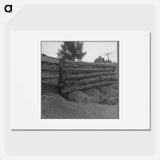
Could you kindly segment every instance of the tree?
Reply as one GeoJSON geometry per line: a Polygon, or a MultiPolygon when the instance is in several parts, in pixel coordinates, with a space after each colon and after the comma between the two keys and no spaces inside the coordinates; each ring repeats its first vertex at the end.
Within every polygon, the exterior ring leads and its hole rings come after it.
{"type": "Polygon", "coordinates": [[[83,42],[77,41],[72,41],[68,42],[63,42],[62,46],[61,44],[61,49],[58,50],[58,54],[57,52],[59,58],[63,58],[75,61],[76,60],[80,60],[82,59],[85,54],[86,56],[86,52],[83,52],[83,42]]]}
{"type": "Polygon", "coordinates": [[[98,58],[96,58],[94,62],[103,62],[104,64],[104,57],[103,59],[100,55],[98,58]]]}

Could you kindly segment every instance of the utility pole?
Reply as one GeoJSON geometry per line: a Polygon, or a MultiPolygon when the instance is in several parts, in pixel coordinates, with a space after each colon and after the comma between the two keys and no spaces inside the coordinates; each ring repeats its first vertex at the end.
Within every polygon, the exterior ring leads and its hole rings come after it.
{"type": "Polygon", "coordinates": [[[109,57],[111,54],[111,52],[107,52],[105,55],[107,56],[107,62],[109,62],[109,57]]]}

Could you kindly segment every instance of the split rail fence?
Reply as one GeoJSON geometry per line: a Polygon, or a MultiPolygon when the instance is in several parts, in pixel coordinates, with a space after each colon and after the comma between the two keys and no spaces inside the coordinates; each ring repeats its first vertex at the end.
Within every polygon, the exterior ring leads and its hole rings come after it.
{"type": "Polygon", "coordinates": [[[83,62],[76,62],[63,59],[58,59],[46,56],[42,56],[42,68],[41,66],[42,72],[42,83],[46,83],[55,86],[59,87],[61,95],[62,94],[66,94],[71,92],[76,91],[87,89],[100,86],[113,84],[118,82],[118,67],[116,63],[103,63],[83,62]]]}

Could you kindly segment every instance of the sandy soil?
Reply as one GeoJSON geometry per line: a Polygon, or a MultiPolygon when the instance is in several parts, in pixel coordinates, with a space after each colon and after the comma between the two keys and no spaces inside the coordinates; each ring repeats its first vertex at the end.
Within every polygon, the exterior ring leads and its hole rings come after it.
{"type": "Polygon", "coordinates": [[[90,90],[80,91],[74,92],[66,96],[65,98],[60,95],[56,93],[46,92],[42,94],[42,116],[40,116],[44,119],[117,119],[119,114],[118,103],[118,90],[113,86],[105,87],[104,85],[103,87],[88,89],[90,90]]]}

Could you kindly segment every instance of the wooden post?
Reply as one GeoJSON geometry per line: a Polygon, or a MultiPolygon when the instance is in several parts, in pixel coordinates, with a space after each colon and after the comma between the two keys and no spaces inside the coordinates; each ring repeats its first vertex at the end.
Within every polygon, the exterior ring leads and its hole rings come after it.
{"type": "Polygon", "coordinates": [[[60,94],[62,94],[62,90],[64,89],[64,79],[65,81],[64,77],[63,68],[65,65],[65,59],[62,57],[60,60],[60,94]]]}

